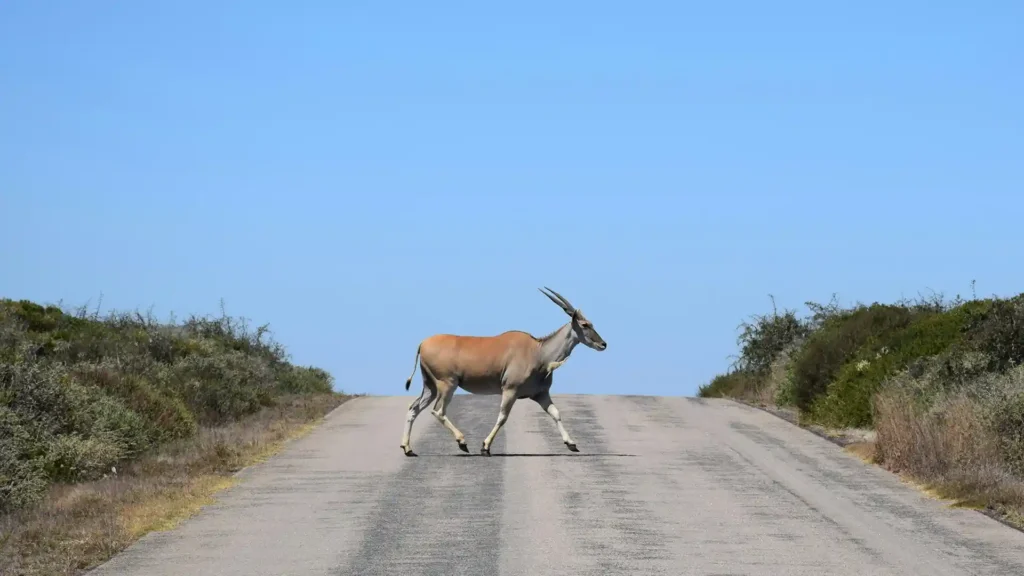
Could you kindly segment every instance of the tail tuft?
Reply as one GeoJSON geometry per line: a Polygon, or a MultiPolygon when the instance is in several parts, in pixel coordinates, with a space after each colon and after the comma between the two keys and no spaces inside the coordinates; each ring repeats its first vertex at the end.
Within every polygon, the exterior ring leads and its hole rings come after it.
{"type": "Polygon", "coordinates": [[[412,372],[407,380],[405,384],[405,388],[408,392],[412,380],[415,375],[416,366],[420,359],[420,346],[418,346],[417,349],[414,361],[414,364],[412,372]]]}

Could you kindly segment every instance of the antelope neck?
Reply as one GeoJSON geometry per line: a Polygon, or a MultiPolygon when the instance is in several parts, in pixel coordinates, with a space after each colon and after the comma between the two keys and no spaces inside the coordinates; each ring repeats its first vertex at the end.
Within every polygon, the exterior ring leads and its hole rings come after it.
{"type": "Polygon", "coordinates": [[[543,338],[541,342],[541,358],[544,363],[562,361],[569,357],[573,349],[579,342],[575,332],[572,328],[571,322],[566,324],[551,334],[543,338]]]}

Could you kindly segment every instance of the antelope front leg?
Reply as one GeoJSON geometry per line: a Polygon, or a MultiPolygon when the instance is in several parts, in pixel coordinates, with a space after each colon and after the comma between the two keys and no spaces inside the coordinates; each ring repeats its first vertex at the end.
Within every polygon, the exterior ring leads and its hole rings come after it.
{"type": "Polygon", "coordinates": [[[550,377],[554,370],[564,364],[566,360],[551,362],[547,364],[547,373],[544,378],[550,377]]]}
{"type": "Polygon", "coordinates": [[[543,410],[549,414],[555,422],[558,430],[564,442],[570,451],[575,452],[579,451],[576,445],[564,427],[561,420],[559,411],[553,402],[548,391],[532,398],[540,405],[543,410]]]}
{"type": "Polygon", "coordinates": [[[510,411],[516,400],[516,395],[515,390],[503,390],[502,395],[498,418],[495,425],[492,430],[483,442],[481,453],[486,456],[490,456],[490,446],[500,429],[507,420],[510,411]]]}

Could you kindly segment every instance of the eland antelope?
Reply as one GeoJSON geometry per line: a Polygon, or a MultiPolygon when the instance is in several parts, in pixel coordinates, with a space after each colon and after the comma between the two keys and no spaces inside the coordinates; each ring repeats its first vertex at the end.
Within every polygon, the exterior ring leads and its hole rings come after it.
{"type": "Polygon", "coordinates": [[[549,335],[539,339],[524,331],[513,330],[489,337],[437,334],[424,339],[418,346],[412,373],[405,383],[405,390],[409,389],[418,361],[424,386],[418,398],[409,405],[401,446],[406,456],[416,456],[411,447],[410,438],[413,424],[420,412],[433,402],[432,415],[453,434],[462,452],[469,451],[463,434],[445,414],[456,389],[461,388],[472,394],[501,395],[497,422],[482,444],[481,453],[489,457],[491,443],[507,419],[511,409],[517,399],[531,398],[553,419],[564,443],[570,451],[578,452],[578,448],[562,424],[559,412],[550,396],[554,370],[565,363],[575,346],[580,342],[597,351],[605,350],[607,345],[584,314],[555,291],[545,288],[542,292],[569,316],[571,320],[549,335]]]}

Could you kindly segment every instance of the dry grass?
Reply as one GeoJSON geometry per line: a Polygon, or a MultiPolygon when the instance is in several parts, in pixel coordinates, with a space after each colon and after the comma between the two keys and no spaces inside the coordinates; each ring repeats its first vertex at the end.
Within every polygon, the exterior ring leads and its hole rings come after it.
{"type": "Polygon", "coordinates": [[[881,391],[875,398],[876,424],[878,439],[875,456],[881,465],[918,485],[925,491],[939,498],[952,501],[954,505],[992,511],[1020,527],[1024,527],[1020,521],[1024,516],[1024,482],[1009,470],[1000,451],[1000,437],[987,422],[984,404],[963,393],[941,400],[925,411],[916,404],[913,395],[898,388],[881,391]]]}
{"type": "Polygon", "coordinates": [[[772,363],[763,381],[753,395],[753,401],[759,405],[764,406],[775,406],[780,388],[785,384],[787,377],[787,370],[790,359],[790,352],[788,349],[779,353],[772,363]]]}
{"type": "Polygon", "coordinates": [[[856,442],[846,445],[844,449],[866,463],[871,464],[877,464],[877,446],[875,442],[867,441],[862,442],[856,442]]]}
{"type": "Polygon", "coordinates": [[[313,428],[317,421],[349,397],[336,394],[316,394],[281,399],[278,404],[237,422],[213,428],[204,428],[194,437],[167,445],[101,480],[73,485],[55,485],[39,506],[0,518],[0,576],[76,575],[103,562],[149,532],[170,529],[212,501],[212,495],[234,483],[233,474],[246,466],[264,460],[276,452],[288,441],[304,434],[313,428]]]}

